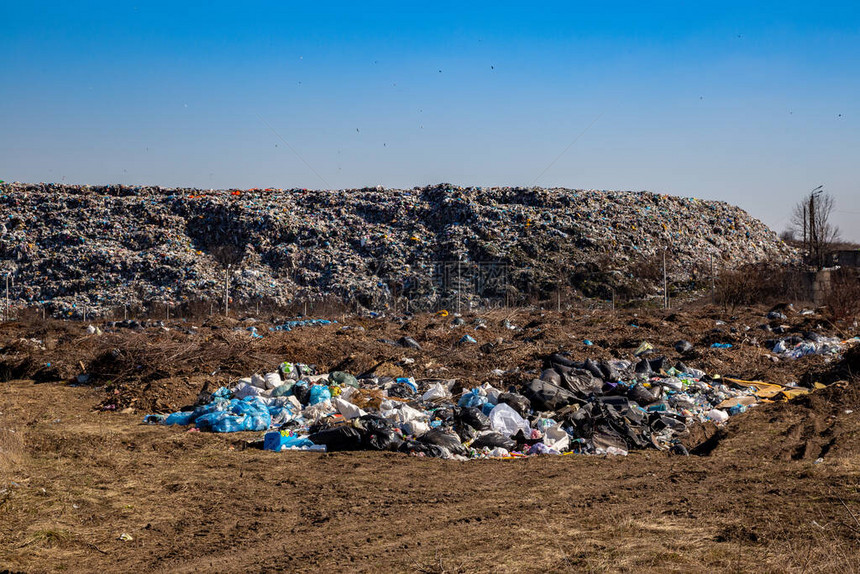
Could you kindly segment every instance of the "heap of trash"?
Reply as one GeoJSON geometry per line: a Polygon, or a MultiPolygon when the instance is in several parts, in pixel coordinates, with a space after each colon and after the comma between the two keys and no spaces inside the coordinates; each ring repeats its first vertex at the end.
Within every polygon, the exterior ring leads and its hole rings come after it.
{"type": "Polygon", "coordinates": [[[558,352],[547,357],[540,376],[516,388],[500,389],[489,384],[463,389],[455,380],[399,378],[369,375],[358,378],[346,372],[316,373],[313,366],[285,362],[275,371],[238,380],[231,388],[221,387],[213,393],[203,393],[194,404],[168,415],[149,415],[143,420],[150,424],[187,425],[210,432],[267,431],[262,442],[267,450],[395,451],[422,456],[463,459],[573,453],[626,455],[631,449],[656,449],[688,454],[681,441],[692,423],[711,421],[718,425],[762,401],[796,396],[809,390],[713,376],[679,362],[671,366],[665,357],[601,361],[578,361],[558,352]]]}
{"type": "Polygon", "coordinates": [[[660,290],[648,274],[634,278],[635,269],[656,265],[655,255],[668,245],[669,280],[696,281],[695,271],[712,260],[727,268],[768,260],[786,263],[796,255],[771,229],[739,208],[725,203],[642,192],[498,187],[461,187],[444,184],[406,190],[371,188],[347,190],[262,189],[226,191],[149,187],[0,183],[0,269],[14,274],[10,296],[14,305],[42,304],[54,316],[75,317],[99,315],[117,308],[151,302],[173,305],[199,300],[221,300],[227,283],[231,299],[250,303],[264,301],[282,304],[333,297],[368,310],[388,309],[400,297],[408,299],[413,310],[437,309],[455,296],[465,304],[500,297],[523,297],[534,285],[557,289],[560,276],[588,297],[595,285],[611,285],[616,291],[640,289],[644,297],[660,290]],[[559,273],[560,265],[571,272],[559,273]]]}
{"type": "Polygon", "coordinates": [[[860,340],[856,337],[846,340],[834,337],[828,337],[812,332],[801,335],[793,335],[789,337],[778,339],[765,340],[765,347],[777,356],[788,359],[797,359],[809,355],[822,355],[837,356],[844,351],[846,345],[856,343],[860,340]]]}

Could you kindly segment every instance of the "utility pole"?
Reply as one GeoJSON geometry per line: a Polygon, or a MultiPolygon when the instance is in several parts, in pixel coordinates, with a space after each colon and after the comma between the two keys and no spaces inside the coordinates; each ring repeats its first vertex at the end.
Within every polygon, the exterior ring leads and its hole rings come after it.
{"type": "Polygon", "coordinates": [[[803,203],[803,243],[805,248],[809,251],[808,231],[807,227],[808,215],[808,207],[806,203],[803,203]]]}
{"type": "Polygon", "coordinates": [[[9,321],[9,283],[10,275],[7,271],[6,275],[5,296],[4,319],[4,321],[9,321]]]}
{"type": "Polygon", "coordinates": [[[815,193],[811,193],[809,202],[810,248],[810,256],[814,264],[817,264],[817,238],[816,229],[815,206],[815,193]]]}
{"type": "Polygon", "coordinates": [[[818,221],[816,215],[816,209],[815,200],[823,191],[823,186],[820,185],[810,192],[809,207],[809,245],[808,252],[813,263],[816,267],[820,267],[823,262],[821,260],[821,241],[819,237],[818,221]]]}

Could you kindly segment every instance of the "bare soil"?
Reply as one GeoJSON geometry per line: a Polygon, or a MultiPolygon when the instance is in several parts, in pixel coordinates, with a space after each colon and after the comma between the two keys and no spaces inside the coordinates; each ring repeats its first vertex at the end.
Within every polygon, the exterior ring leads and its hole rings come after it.
{"type": "MultiPolygon", "coordinates": [[[[854,373],[860,364],[857,352],[837,361],[819,357],[773,362],[761,342],[775,336],[760,329],[767,308],[736,310],[734,319],[716,308],[693,306],[669,312],[490,313],[482,315],[488,328],[451,327],[451,319],[426,315],[406,320],[348,318],[335,325],[272,334],[257,322],[264,339],[251,340],[240,321],[220,319],[196,326],[177,321],[170,328],[86,335],[85,325],[68,323],[5,324],[0,332],[0,377],[6,379],[0,399],[0,572],[250,571],[445,572],[749,572],[860,572],[860,395],[854,373]],[[725,427],[697,426],[686,441],[698,455],[682,457],[652,450],[631,452],[628,457],[544,456],[525,459],[457,462],[386,453],[270,453],[247,446],[262,433],[208,434],[140,423],[146,412],[172,410],[193,401],[205,383],[215,386],[290,359],[358,373],[376,366],[378,372],[458,379],[464,387],[487,381],[502,386],[526,380],[548,352],[567,349],[575,357],[627,357],[645,339],[661,353],[712,373],[783,383],[819,381],[830,386],[792,401],[762,405],[731,419],[725,427]],[[380,341],[408,335],[419,341],[422,351],[399,348],[380,341]],[[692,355],[679,357],[670,345],[683,337],[697,345],[692,355]],[[466,331],[478,340],[478,345],[456,345],[466,331]],[[70,383],[83,370],[92,376],[85,386],[70,383]],[[733,349],[709,349],[710,342],[733,342],[733,349]],[[513,332],[502,325],[504,318],[526,329],[513,332]],[[496,378],[492,368],[520,371],[496,378]]],[[[830,325],[821,317],[788,313],[787,329],[848,336],[845,325],[830,325]]]]}

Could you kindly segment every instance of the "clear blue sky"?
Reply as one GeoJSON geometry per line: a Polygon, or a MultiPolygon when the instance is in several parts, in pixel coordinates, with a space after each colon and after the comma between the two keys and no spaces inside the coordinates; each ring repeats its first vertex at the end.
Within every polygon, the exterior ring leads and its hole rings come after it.
{"type": "Polygon", "coordinates": [[[820,183],[837,199],[837,222],[849,239],[860,240],[860,67],[860,2],[761,2],[664,2],[590,2],[528,3],[282,2],[2,2],[0,47],[0,180],[148,184],[210,188],[412,186],[445,181],[463,185],[556,185],[578,188],[646,190],[734,202],[780,231],[786,226],[793,203],[820,183]]]}

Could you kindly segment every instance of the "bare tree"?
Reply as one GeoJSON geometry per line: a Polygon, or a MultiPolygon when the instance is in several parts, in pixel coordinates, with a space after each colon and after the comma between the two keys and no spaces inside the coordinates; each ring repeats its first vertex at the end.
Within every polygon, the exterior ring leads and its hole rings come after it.
{"type": "Polygon", "coordinates": [[[831,195],[823,191],[823,185],[814,189],[797,204],[795,205],[792,216],[793,231],[801,236],[808,263],[820,269],[826,265],[826,260],[833,245],[839,238],[839,228],[831,223],[831,216],[835,207],[835,200],[831,195]]]}

